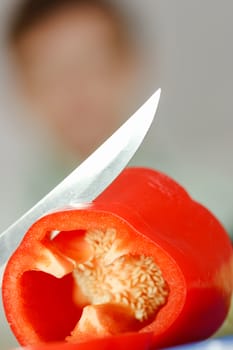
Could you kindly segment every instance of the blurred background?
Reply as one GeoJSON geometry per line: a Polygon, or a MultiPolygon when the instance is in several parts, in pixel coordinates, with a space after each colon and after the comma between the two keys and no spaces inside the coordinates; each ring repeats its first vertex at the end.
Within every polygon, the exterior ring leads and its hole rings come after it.
{"type": "MultiPolygon", "coordinates": [[[[0,230],[2,231],[35,203],[74,168],[135,111],[158,87],[162,87],[162,96],[157,119],[144,143],[132,161],[131,165],[144,165],[162,170],[182,184],[196,200],[200,201],[216,214],[232,237],[233,233],[233,164],[232,160],[233,138],[233,68],[232,16],[233,4],[232,0],[172,0],[126,0],[110,1],[0,0],[0,153],[1,168],[0,183],[0,230]]],[[[0,323],[0,349],[6,349],[16,344],[6,325],[1,310],[0,323]]]]}

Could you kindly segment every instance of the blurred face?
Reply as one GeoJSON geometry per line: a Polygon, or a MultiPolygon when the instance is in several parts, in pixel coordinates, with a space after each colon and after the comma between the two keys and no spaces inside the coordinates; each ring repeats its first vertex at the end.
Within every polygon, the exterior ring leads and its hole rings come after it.
{"type": "Polygon", "coordinates": [[[113,132],[126,116],[127,106],[134,84],[134,62],[127,49],[120,45],[113,21],[97,9],[67,9],[54,14],[35,26],[27,32],[17,45],[16,54],[20,85],[21,90],[35,115],[39,115],[64,145],[81,154],[86,155],[108,136],[113,132]]]}

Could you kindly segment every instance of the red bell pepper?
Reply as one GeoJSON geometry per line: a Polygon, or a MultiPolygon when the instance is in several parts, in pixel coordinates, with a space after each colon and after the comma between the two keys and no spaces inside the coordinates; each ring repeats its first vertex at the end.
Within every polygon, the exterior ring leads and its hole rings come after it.
{"type": "Polygon", "coordinates": [[[48,342],[66,341],[71,343],[84,342],[96,337],[106,337],[111,345],[111,336],[135,332],[135,342],[139,333],[152,332],[151,346],[167,346],[206,338],[216,331],[226,317],[229,308],[232,290],[232,272],[233,252],[230,240],[223,227],[209,211],[192,199],[183,188],[170,178],[160,172],[143,168],[128,168],[91,204],[57,211],[42,217],[30,228],[19,247],[8,262],[3,281],[3,299],[6,315],[13,332],[21,344],[26,345],[48,342]]]}
{"type": "Polygon", "coordinates": [[[93,339],[89,341],[76,344],[62,342],[58,343],[50,344],[46,344],[32,345],[20,349],[31,350],[127,350],[131,349],[136,350],[148,350],[150,347],[152,337],[152,333],[126,333],[119,335],[115,336],[111,336],[111,340],[107,337],[93,339]]]}

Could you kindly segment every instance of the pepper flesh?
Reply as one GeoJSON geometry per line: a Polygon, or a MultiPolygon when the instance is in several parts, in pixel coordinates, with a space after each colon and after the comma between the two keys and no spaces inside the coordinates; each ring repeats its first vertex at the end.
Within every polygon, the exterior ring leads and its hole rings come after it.
{"type": "Polygon", "coordinates": [[[205,338],[212,334],[222,323],[228,311],[232,289],[232,249],[230,241],[223,228],[210,212],[192,200],[182,187],[166,176],[153,170],[141,168],[130,168],[125,170],[101,196],[92,204],[85,208],[79,207],[56,212],[42,218],[32,226],[18,249],[8,263],[3,282],[3,298],[7,317],[18,340],[23,344],[31,344],[43,341],[57,341],[65,339],[70,342],[75,342],[95,336],[105,336],[132,331],[137,332],[153,332],[152,345],[163,346],[205,338]],[[131,285],[134,272],[137,276],[135,295],[131,285]],[[141,276],[145,289],[139,286],[141,276]],[[22,315],[20,323],[16,315],[22,315]],[[54,231],[59,234],[54,238],[54,231]]]}
{"type": "Polygon", "coordinates": [[[99,350],[127,350],[131,348],[135,350],[148,350],[150,347],[152,337],[152,333],[126,333],[116,336],[112,336],[110,341],[109,337],[93,339],[87,342],[77,343],[79,344],[64,343],[64,342],[48,344],[43,344],[31,346],[28,346],[24,348],[20,348],[21,350],[25,349],[26,350],[94,350],[92,349],[99,350]]]}

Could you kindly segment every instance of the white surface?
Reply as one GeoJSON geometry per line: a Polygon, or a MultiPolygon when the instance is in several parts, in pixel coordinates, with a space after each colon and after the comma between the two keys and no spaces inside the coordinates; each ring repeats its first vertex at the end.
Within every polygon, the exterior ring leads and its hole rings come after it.
{"type": "MultiPolygon", "coordinates": [[[[142,36],[146,33],[146,44],[152,65],[150,87],[146,88],[140,102],[158,87],[162,87],[162,96],[159,111],[159,119],[154,125],[143,147],[135,158],[134,162],[159,168],[174,177],[188,189],[196,199],[208,205],[229,229],[233,226],[233,185],[232,181],[233,173],[232,151],[233,147],[233,72],[232,68],[233,56],[233,44],[232,40],[233,26],[232,16],[233,4],[232,0],[172,0],[131,0],[127,2],[139,19],[139,24],[143,27],[142,36]]],[[[0,229],[4,228],[58,181],[48,177],[49,167],[53,166],[48,155],[43,155],[43,147],[32,144],[35,136],[16,116],[14,108],[4,85],[5,66],[1,57],[0,68],[0,109],[0,160],[1,164],[0,199],[0,229]]],[[[11,336],[0,322],[0,342],[2,350],[12,345],[11,336]]],[[[5,19],[2,8],[0,14],[1,19],[5,19]]],[[[57,180],[63,175],[57,171],[57,180]]],[[[0,6],[8,2],[2,0],[0,6]]],[[[124,5],[127,0],[121,0],[124,5]]]]}

